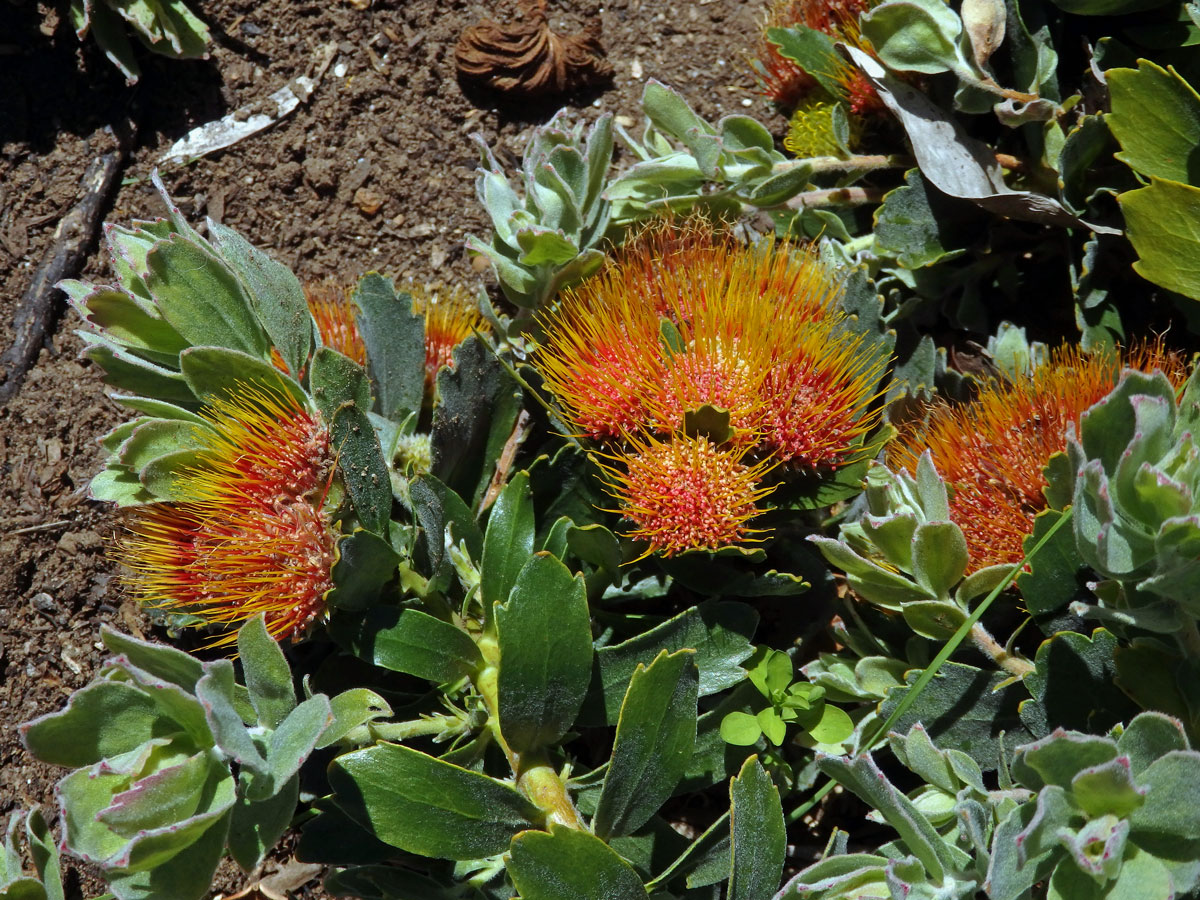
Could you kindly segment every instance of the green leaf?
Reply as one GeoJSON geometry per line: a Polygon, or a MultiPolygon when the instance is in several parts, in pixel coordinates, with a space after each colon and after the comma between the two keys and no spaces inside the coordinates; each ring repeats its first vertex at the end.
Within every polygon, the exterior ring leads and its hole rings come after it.
{"type": "Polygon", "coordinates": [[[295,380],[280,372],[269,363],[240,352],[219,347],[193,347],[180,354],[180,364],[182,375],[196,397],[207,402],[217,399],[226,400],[249,385],[257,389],[272,392],[283,398],[290,398],[302,408],[309,408],[308,397],[295,380]]]}
{"type": "Polygon", "coordinates": [[[450,528],[454,542],[465,541],[469,555],[474,560],[481,559],[483,538],[469,509],[460,496],[436,478],[429,475],[421,475],[410,483],[409,490],[416,518],[421,528],[421,541],[425,550],[431,572],[436,574],[449,565],[445,547],[446,528],[450,528]]]}
{"type": "Polygon", "coordinates": [[[1125,217],[1128,238],[1140,257],[1133,269],[1149,281],[1193,299],[1200,299],[1200,188],[1152,177],[1149,186],[1121,194],[1118,198],[1125,217]]]}
{"type": "Polygon", "coordinates": [[[42,716],[21,726],[22,740],[29,752],[44,762],[76,768],[131,751],[157,735],[166,722],[155,702],[141,690],[126,683],[111,681],[97,681],[71,695],[64,710],[42,716]]]}
{"type": "Polygon", "coordinates": [[[332,721],[329,699],[323,694],[317,694],[297,705],[269,736],[267,743],[265,778],[251,777],[247,793],[248,799],[261,801],[269,799],[285,788],[314,749],[321,736],[332,721]]]}
{"type": "Polygon", "coordinates": [[[691,650],[682,650],[670,655],[664,650],[647,668],[639,664],[632,675],[618,721],[612,756],[593,822],[594,831],[601,837],[631,833],[648,820],[671,794],[687,767],[696,738],[698,675],[691,650]]]}
{"type": "Polygon", "coordinates": [[[889,0],[870,10],[861,20],[862,33],[870,42],[879,60],[894,70],[933,74],[955,70],[965,66],[958,45],[962,24],[957,15],[940,0],[889,0]]]}
{"type": "Polygon", "coordinates": [[[918,858],[933,881],[939,882],[950,872],[960,869],[966,862],[966,855],[942,838],[910,799],[893,786],[868,754],[846,759],[821,755],[817,759],[821,770],[858,796],[874,809],[898,832],[904,847],[918,858]]]}
{"type": "Polygon", "coordinates": [[[357,517],[365,529],[378,535],[386,535],[391,512],[392,496],[389,472],[376,434],[365,411],[357,406],[345,405],[337,410],[330,429],[333,448],[337,455],[338,469],[342,474],[357,517]]]}
{"type": "MultiPolygon", "coordinates": [[[[1064,528],[1059,530],[1031,561],[1029,571],[1018,574],[1017,585],[1030,613],[1044,630],[1055,631],[1052,617],[1064,609],[1073,601],[1090,599],[1092,593],[1085,588],[1090,572],[1079,555],[1072,531],[1064,528]]],[[[1023,541],[1025,552],[1031,550],[1064,514],[1057,510],[1044,510],[1035,517],[1033,533],[1023,541]]]]}
{"type": "Polygon", "coordinates": [[[1144,10],[1152,9],[1163,5],[1164,0],[1053,0],[1054,4],[1063,11],[1079,15],[1094,16],[1104,16],[1123,15],[1144,10]]]}
{"type": "Polygon", "coordinates": [[[117,870],[106,872],[106,877],[113,892],[120,900],[156,900],[167,897],[177,900],[199,900],[209,895],[214,873],[223,855],[228,831],[229,816],[225,815],[213,824],[188,846],[167,860],[147,870],[128,873],[117,870]]]}
{"type": "Polygon", "coordinates": [[[1090,637],[1072,632],[1060,632],[1041,644],[1035,656],[1036,670],[1025,677],[1024,683],[1033,698],[1020,705],[1020,719],[1036,737],[1042,737],[1057,727],[1097,734],[1105,733],[1116,723],[1130,720],[1138,709],[1116,685],[1116,667],[1113,656],[1117,646],[1117,639],[1105,629],[1096,629],[1090,637]]]}
{"type": "Polygon", "coordinates": [[[913,168],[906,173],[904,185],[888,193],[875,213],[875,252],[882,256],[893,256],[901,267],[911,269],[921,268],[962,253],[958,246],[961,237],[952,227],[955,216],[951,202],[922,177],[919,169],[913,168]]]}
{"type": "Polygon", "coordinates": [[[480,593],[485,609],[491,609],[494,603],[506,601],[519,575],[533,555],[536,523],[528,473],[522,471],[517,473],[501,493],[492,508],[484,537],[482,556],[480,563],[480,593]]]}
{"type": "Polygon", "coordinates": [[[196,685],[196,697],[204,705],[206,718],[218,747],[242,767],[263,778],[268,778],[267,763],[259,747],[251,735],[237,708],[233,665],[230,661],[221,659],[206,664],[206,673],[196,685]]]}
{"type": "Polygon", "coordinates": [[[693,649],[695,665],[699,672],[698,697],[708,696],[737,684],[746,677],[740,664],[752,655],[754,647],[750,640],[758,624],[758,614],[746,604],[730,602],[711,602],[687,610],[627,641],[599,649],[596,653],[599,698],[604,702],[604,710],[594,709],[590,700],[584,720],[590,724],[616,724],[629,681],[638,665],[651,663],[661,650],[693,649]]]}
{"type": "Polygon", "coordinates": [[[549,832],[526,831],[514,837],[506,861],[506,868],[522,900],[577,900],[584,897],[603,898],[607,900],[634,900],[647,897],[641,880],[631,866],[601,840],[586,832],[552,823],[549,832]]]}
{"type": "MultiPolygon", "coordinates": [[[[434,411],[431,442],[434,474],[463,497],[474,497],[478,484],[492,477],[490,454],[493,444],[489,439],[493,422],[502,420],[505,407],[502,397],[513,394],[512,382],[500,364],[481,340],[473,335],[454,350],[454,369],[443,368],[436,379],[439,403],[434,411]]],[[[499,440],[501,447],[512,427],[511,422],[499,440]]]]}
{"type": "Polygon", "coordinates": [[[923,523],[916,529],[912,544],[913,573],[919,583],[939,598],[944,599],[949,596],[951,588],[961,580],[968,564],[968,552],[964,534],[957,524],[947,521],[923,523]]]}
{"type": "Polygon", "coordinates": [[[766,34],[767,40],[778,48],[779,55],[794,62],[814,79],[826,93],[835,98],[843,96],[844,88],[835,76],[846,64],[835,48],[833,38],[821,31],[798,24],[787,28],[769,28],[766,34]]]}
{"type": "Polygon", "coordinates": [[[279,645],[267,632],[264,616],[261,614],[247,621],[239,630],[237,636],[238,653],[242,662],[245,682],[260,725],[269,729],[275,729],[296,706],[296,697],[292,682],[291,670],[279,645]]]}
{"type": "Polygon", "coordinates": [[[455,681],[467,675],[482,662],[477,646],[467,634],[455,626],[415,609],[403,609],[387,606],[379,606],[369,609],[359,617],[345,617],[346,621],[335,620],[332,626],[334,637],[356,655],[386,669],[406,673],[438,684],[455,681]]]}
{"type": "Polygon", "coordinates": [[[728,743],[737,746],[753,746],[763,734],[757,716],[737,710],[728,713],[721,721],[720,730],[721,739],[728,743]]]}
{"type": "Polygon", "coordinates": [[[232,812],[228,844],[230,854],[243,870],[249,872],[261,863],[266,854],[274,847],[287,829],[295,814],[299,795],[299,778],[298,774],[287,781],[273,797],[264,801],[251,801],[240,791],[232,812]]]}
{"type": "Polygon", "coordinates": [[[122,656],[131,664],[155,676],[191,692],[204,672],[202,663],[190,654],[169,645],[145,641],[120,633],[105,624],[101,626],[101,639],[106,649],[122,656]]]}
{"type": "Polygon", "coordinates": [[[219,223],[209,221],[209,233],[219,253],[238,277],[257,317],[291,373],[296,374],[302,371],[312,349],[313,326],[302,285],[292,271],[252,245],[234,230],[219,223]]]}
{"type": "Polygon", "coordinates": [[[1173,750],[1156,760],[1138,775],[1137,783],[1145,792],[1145,802],[1130,815],[1130,822],[1136,840],[1144,847],[1154,846],[1144,839],[1138,840],[1141,834],[1157,839],[1172,838],[1195,842],[1200,840],[1200,754],[1195,751],[1173,750]]]}
{"type": "MultiPolygon", "coordinates": [[[[576,720],[591,677],[592,639],[588,606],[582,575],[574,575],[552,555],[538,554],[519,571],[507,603],[496,605],[495,616],[500,652],[500,669],[498,677],[498,704],[501,730],[513,751],[526,752],[559,741],[576,720]]],[[[532,541],[532,514],[529,522],[532,541]]]]}
{"type": "Polygon", "coordinates": [[[1131,770],[1136,777],[1154,761],[1172,751],[1190,749],[1187,738],[1179,721],[1161,713],[1153,712],[1144,712],[1132,718],[1118,739],[1118,752],[1129,759],[1131,770]]]}
{"type": "Polygon", "coordinates": [[[756,757],[752,756],[746,760],[738,776],[730,784],[732,858],[728,900],[756,900],[771,895],[778,887],[783,870],[787,839],[779,791],[756,757]]]}
{"type": "MultiPolygon", "coordinates": [[[[362,900],[451,900],[458,889],[435,881],[421,874],[392,866],[378,865],[367,865],[336,870],[325,878],[323,885],[326,892],[337,897],[353,897],[362,900]]],[[[310,859],[309,855],[300,855],[302,859],[310,859]]]]}
{"type": "Polygon", "coordinates": [[[707,134],[713,131],[690,107],[680,94],[652,78],[644,88],[641,104],[644,112],[656,128],[682,141],[694,129],[696,134],[707,134]]]}
{"type": "Polygon", "coordinates": [[[331,608],[347,610],[362,610],[377,603],[384,589],[396,575],[398,565],[402,558],[384,537],[360,529],[337,540],[338,556],[331,573],[335,588],[325,598],[331,608]]]}
{"type": "Polygon", "coordinates": [[[178,235],[156,243],[147,256],[148,272],[144,279],[164,317],[181,336],[194,346],[216,346],[242,351],[253,357],[265,360],[269,348],[265,337],[250,307],[249,301],[236,277],[221,261],[204,248],[178,235]]]}
{"type": "MultiPolygon", "coordinates": [[[[1009,678],[1005,672],[988,672],[962,664],[947,661],[893,727],[894,731],[905,732],[919,721],[938,744],[956,748],[971,756],[985,771],[997,768],[1003,735],[1003,746],[1009,750],[1030,737],[1018,717],[1017,706],[1024,693],[1019,684],[1002,686],[1009,678]]],[[[891,689],[880,708],[879,716],[885,720],[912,688],[891,689]]],[[[910,684],[920,673],[915,671],[909,673],[910,684]]]]}
{"type": "Polygon", "coordinates": [[[342,692],[330,700],[330,710],[332,721],[321,735],[316,749],[322,749],[336,743],[352,730],[368,722],[378,719],[391,717],[393,713],[389,704],[375,692],[366,688],[354,688],[342,692]]]}
{"type": "Polygon", "coordinates": [[[399,421],[409,412],[421,410],[424,389],[425,367],[424,318],[412,313],[412,298],[406,293],[397,293],[391,280],[373,271],[361,279],[352,296],[352,302],[359,308],[358,326],[367,350],[368,367],[378,400],[380,413],[394,421],[399,421]]]}
{"type": "Polygon", "coordinates": [[[313,355],[309,375],[309,382],[314,402],[327,422],[332,422],[337,411],[343,404],[353,404],[365,412],[371,409],[372,401],[369,379],[362,367],[338,351],[322,346],[313,355]]]}
{"type": "Polygon", "coordinates": [[[329,780],[339,807],[380,839],[403,850],[425,856],[464,860],[490,856],[503,852],[516,833],[536,826],[541,817],[538,811],[510,785],[395,744],[381,744],[336,758],[329,768],[329,780]]]}

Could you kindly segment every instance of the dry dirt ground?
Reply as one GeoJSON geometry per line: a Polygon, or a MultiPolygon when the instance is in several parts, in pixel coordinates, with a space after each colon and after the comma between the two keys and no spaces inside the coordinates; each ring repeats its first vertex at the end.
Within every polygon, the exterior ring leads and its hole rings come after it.
{"type": "MultiPolygon", "coordinates": [[[[195,223],[207,216],[235,228],[306,278],[345,277],[374,269],[396,277],[474,284],[482,277],[463,250],[464,235],[488,233],[472,187],[478,152],[467,136],[477,131],[515,168],[531,126],[550,117],[557,103],[508,111],[460,85],[455,76],[453,47],[461,30],[484,17],[503,18],[513,10],[502,0],[191,0],[216,37],[211,60],[180,62],[142,54],[143,79],[130,88],[90,42],[80,46],[65,18],[65,3],[0,0],[0,352],[12,342],[12,320],[35,269],[52,248],[55,226],[79,198],[81,176],[90,160],[125,139],[131,149],[120,186],[103,211],[105,220],[122,223],[163,213],[148,176],[167,148],[193,127],[259,101],[301,74],[321,78],[310,99],[277,126],[204,159],[162,172],[168,190],[195,223]]],[[[81,358],[73,313],[60,309],[61,316],[18,394],[0,410],[0,726],[0,814],[36,803],[52,804],[52,784],[62,773],[32,761],[19,745],[16,724],[60,707],[70,693],[89,682],[101,658],[97,637],[101,622],[142,634],[150,625],[123,597],[106,549],[118,525],[108,509],[88,499],[87,484],[100,459],[96,439],[122,415],[105,396],[96,368],[81,358]]],[[[640,123],[638,98],[651,76],[680,89],[706,118],[751,111],[781,130],[783,124],[757,95],[746,59],[768,0],[550,0],[551,21],[556,30],[572,31],[599,17],[606,51],[616,73],[611,86],[564,100],[583,119],[607,110],[640,123]]],[[[102,282],[112,277],[94,239],[79,278],[102,282]]],[[[103,891],[93,874],[72,869],[68,896],[92,897],[103,891]]],[[[213,896],[227,896],[247,886],[246,877],[231,867],[221,871],[213,896]]],[[[315,878],[291,896],[323,897],[315,878]]]]}

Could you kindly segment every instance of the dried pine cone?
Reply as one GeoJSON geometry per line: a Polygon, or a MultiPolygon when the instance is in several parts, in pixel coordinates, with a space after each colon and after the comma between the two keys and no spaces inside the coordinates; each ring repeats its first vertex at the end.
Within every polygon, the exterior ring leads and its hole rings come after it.
{"type": "Polygon", "coordinates": [[[575,89],[607,80],[613,76],[613,69],[605,59],[599,36],[600,26],[598,20],[591,22],[582,33],[570,35],[557,34],[550,29],[545,8],[545,0],[522,0],[523,19],[505,24],[484,20],[469,28],[462,34],[455,50],[457,71],[462,77],[484,83],[491,89],[519,97],[530,98],[567,93],[575,89]]]}

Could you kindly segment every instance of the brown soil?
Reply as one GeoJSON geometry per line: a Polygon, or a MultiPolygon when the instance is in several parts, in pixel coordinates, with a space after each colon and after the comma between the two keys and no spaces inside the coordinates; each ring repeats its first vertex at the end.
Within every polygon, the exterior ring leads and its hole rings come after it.
{"type": "MultiPolygon", "coordinates": [[[[484,17],[506,18],[513,6],[504,0],[192,0],[217,38],[211,60],[179,62],[142,54],[142,82],[130,89],[90,42],[81,47],[65,19],[65,4],[0,0],[0,348],[12,343],[12,318],[35,269],[51,251],[56,223],[78,200],[80,178],[92,157],[113,147],[116,135],[133,135],[123,181],[104,217],[119,223],[163,214],[148,175],[167,148],[191,128],[266,97],[298,75],[323,73],[311,98],[279,125],[202,160],[162,171],[168,191],[195,223],[208,216],[234,227],[306,278],[353,277],[371,268],[404,279],[475,283],[482,277],[462,249],[465,234],[488,235],[485,217],[473,194],[477,151],[467,136],[477,131],[515,169],[531,126],[550,117],[556,103],[505,110],[492,98],[462,88],[455,78],[452,49],[461,30],[484,17]]],[[[95,439],[121,417],[90,362],[80,359],[73,312],[62,312],[40,357],[15,398],[0,410],[0,595],[7,605],[0,646],[0,812],[53,802],[52,785],[62,772],[32,761],[19,744],[16,724],[61,707],[69,694],[89,682],[101,658],[97,627],[106,622],[136,634],[150,630],[140,612],[123,599],[106,551],[117,526],[107,507],[87,499],[87,484],[101,459],[95,439]]],[[[568,99],[577,114],[589,119],[606,109],[640,125],[638,101],[645,80],[652,77],[678,88],[706,118],[742,111],[769,118],[744,61],[767,0],[611,0],[605,3],[565,0],[549,4],[554,29],[576,31],[598,15],[615,77],[611,87],[568,99]]],[[[72,869],[67,896],[88,898],[104,891],[93,873],[72,869]]],[[[106,262],[94,242],[80,278],[109,281],[106,262]]],[[[236,892],[248,882],[232,865],[219,874],[214,896],[236,892]]],[[[315,879],[291,896],[323,897],[315,879]]]]}

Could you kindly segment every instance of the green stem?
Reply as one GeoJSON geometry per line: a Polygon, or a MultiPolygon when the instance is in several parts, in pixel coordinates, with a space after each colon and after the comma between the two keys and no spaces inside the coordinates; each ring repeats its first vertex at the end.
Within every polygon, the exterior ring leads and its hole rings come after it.
{"type": "Polygon", "coordinates": [[[483,699],[489,714],[488,727],[498,746],[503,750],[516,780],[516,786],[531,802],[546,814],[549,820],[577,830],[585,830],[585,826],[567,792],[565,782],[541,751],[529,751],[522,753],[513,750],[505,739],[499,727],[498,696],[499,648],[494,637],[484,635],[477,642],[485,663],[473,676],[473,682],[483,699]]]}
{"type": "Polygon", "coordinates": [[[829,156],[790,160],[775,164],[772,169],[773,174],[779,173],[802,166],[808,167],[813,174],[869,172],[883,169],[910,168],[915,164],[910,156],[894,155],[856,155],[846,158],[829,156]]]}
{"type": "Polygon", "coordinates": [[[976,623],[971,629],[970,636],[977,648],[991,659],[1000,667],[1012,675],[1022,678],[1034,671],[1036,667],[1030,662],[1022,658],[1009,654],[981,624],[976,623]]]}
{"type": "Polygon", "coordinates": [[[886,193],[883,189],[864,187],[843,187],[837,188],[819,189],[803,192],[794,196],[782,205],[793,210],[820,208],[836,206],[855,206],[881,202],[886,193]]]}
{"type": "Polygon", "coordinates": [[[401,722],[393,722],[371,723],[352,730],[344,740],[353,741],[360,731],[364,733],[363,745],[378,740],[400,742],[417,737],[441,735],[451,731],[457,733],[463,731],[463,721],[455,716],[437,714],[419,719],[401,722]]]}

